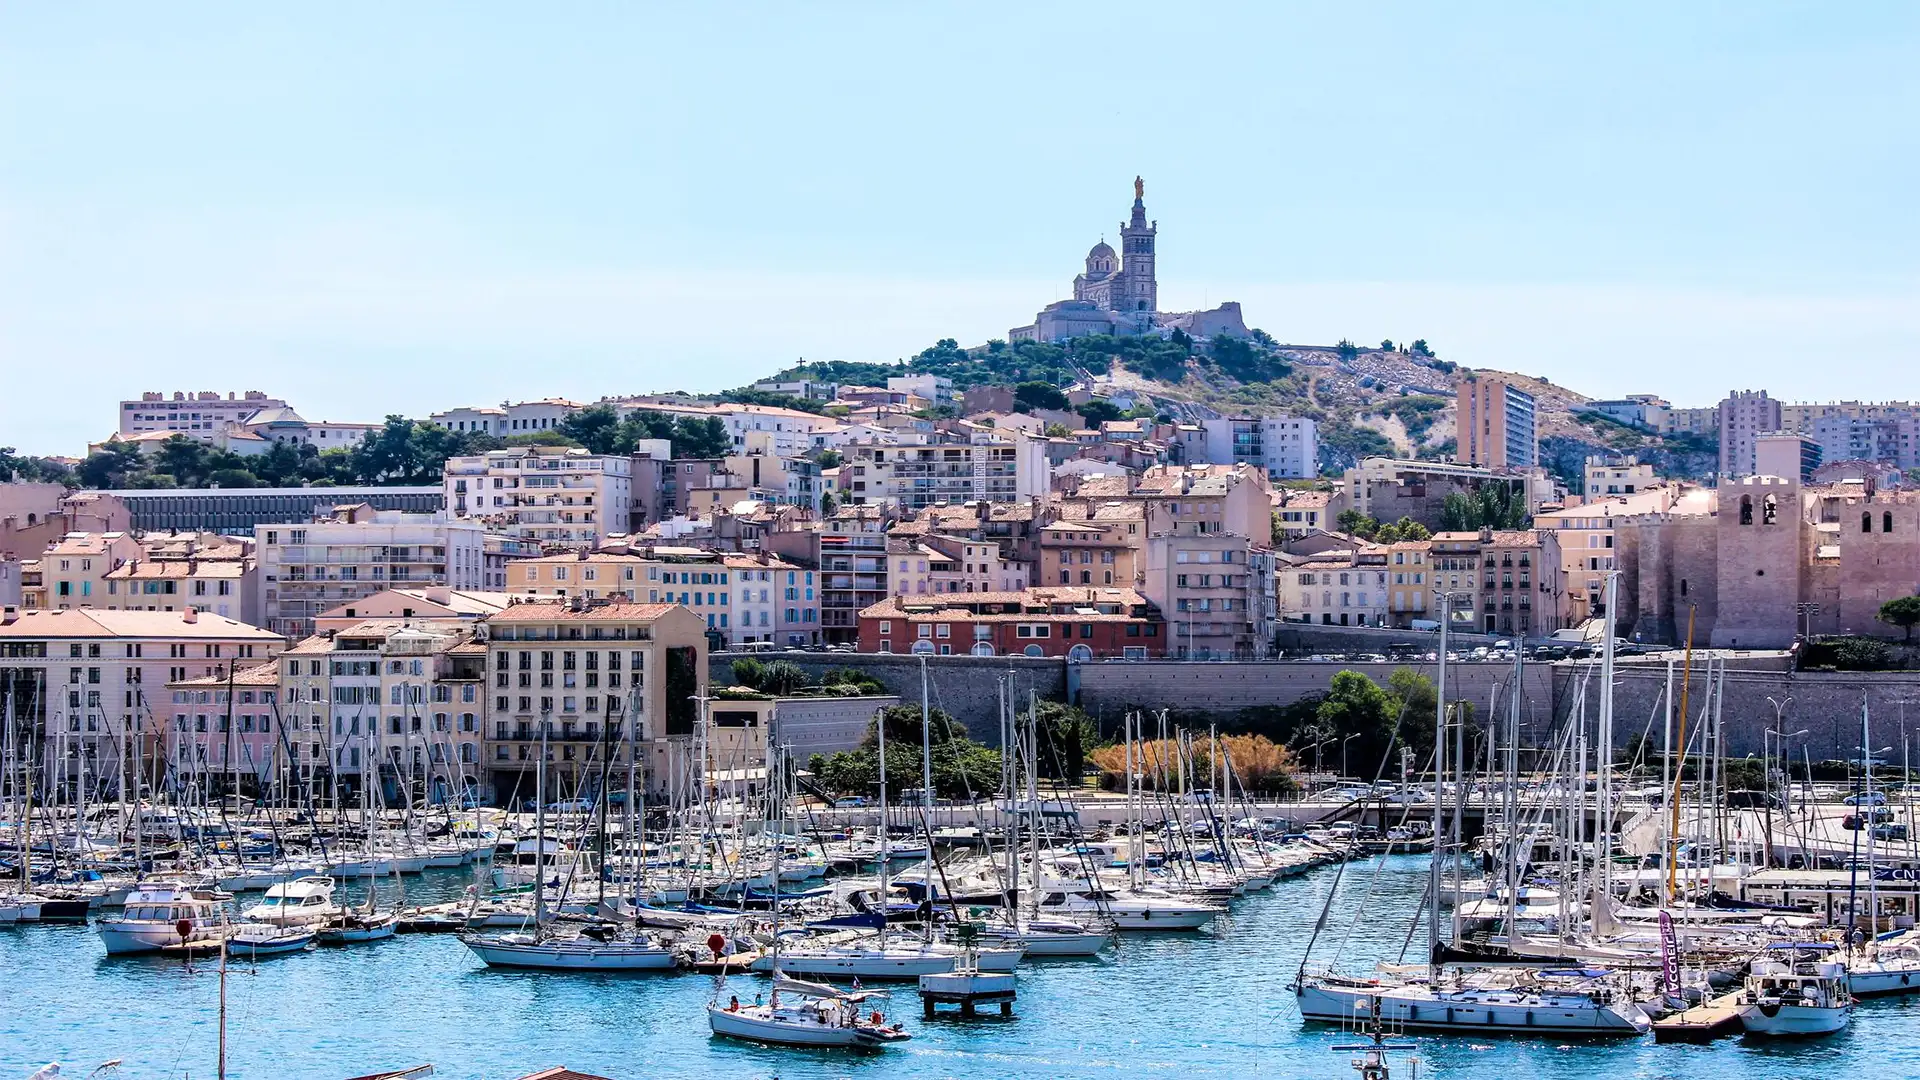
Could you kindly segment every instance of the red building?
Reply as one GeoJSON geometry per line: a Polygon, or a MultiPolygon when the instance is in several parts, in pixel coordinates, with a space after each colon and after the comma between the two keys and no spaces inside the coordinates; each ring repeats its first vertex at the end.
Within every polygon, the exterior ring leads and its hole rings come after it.
{"type": "Polygon", "coordinates": [[[1159,612],[1140,593],[1128,588],[1056,587],[1018,591],[895,596],[861,610],[857,621],[861,652],[928,653],[936,655],[1023,655],[1085,658],[1144,658],[1166,654],[1164,623],[1159,612]]]}

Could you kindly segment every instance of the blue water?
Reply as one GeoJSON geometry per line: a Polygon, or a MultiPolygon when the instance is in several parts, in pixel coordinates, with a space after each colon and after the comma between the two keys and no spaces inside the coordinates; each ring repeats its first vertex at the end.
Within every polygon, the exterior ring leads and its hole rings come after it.
{"type": "MultiPolygon", "coordinates": [[[[1335,873],[1330,867],[1237,902],[1231,921],[1214,935],[1129,936],[1107,961],[1061,960],[1023,964],[1015,1020],[923,1021],[911,987],[897,990],[888,1010],[905,1016],[915,1039],[876,1055],[767,1049],[710,1038],[703,1013],[712,979],[691,975],[600,976],[489,972],[449,935],[405,936],[380,944],[291,955],[229,969],[229,1075],[238,1078],[340,1078],[429,1061],[445,1077],[505,1080],[557,1064],[622,1080],[667,1078],[1014,1077],[1352,1077],[1345,1055],[1326,1048],[1351,1036],[1302,1024],[1286,988],[1335,873]]],[[[132,1079],[214,1075],[218,986],[211,965],[156,958],[107,958],[90,927],[0,927],[0,1080],[14,1080],[55,1059],[74,1077],[111,1058],[124,1059],[117,1076],[132,1079]]],[[[1839,1074],[1892,1077],[1920,1074],[1920,998],[1863,1004],[1848,1034],[1805,1044],[1756,1043],[1737,1038],[1706,1046],[1656,1046],[1649,1040],[1568,1045],[1512,1038],[1447,1039],[1418,1035],[1420,1076],[1630,1080],[1634,1078],[1796,1078],[1839,1074]]],[[[1398,954],[1425,882],[1423,861],[1397,858],[1351,865],[1319,952],[1340,945],[1356,965],[1398,954]],[[1370,919],[1348,917],[1368,890],[1370,919]]],[[[465,877],[440,871],[409,891],[415,900],[457,894],[465,877]]],[[[761,985],[749,976],[733,982],[752,993],[761,985]]]]}

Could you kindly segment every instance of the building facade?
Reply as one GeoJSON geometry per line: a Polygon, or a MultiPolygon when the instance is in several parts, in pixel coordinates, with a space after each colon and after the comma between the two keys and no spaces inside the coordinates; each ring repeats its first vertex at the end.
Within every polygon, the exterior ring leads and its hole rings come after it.
{"type": "Polygon", "coordinates": [[[491,533],[550,546],[589,549],[603,543],[609,534],[626,532],[632,498],[632,460],[627,456],[593,454],[576,448],[535,446],[489,451],[481,455],[448,459],[443,477],[445,503],[454,518],[479,522],[491,533]]]}
{"type": "Polygon", "coordinates": [[[1723,482],[1754,475],[1756,471],[1756,449],[1759,436],[1782,429],[1782,404],[1763,391],[1734,391],[1717,406],[1720,444],[1720,477],[1723,482]]]}
{"type": "Polygon", "coordinates": [[[1456,408],[1456,433],[1458,453],[1470,465],[1499,469],[1525,469],[1538,465],[1538,453],[1535,402],[1531,395],[1497,376],[1470,373],[1459,381],[1456,408]]]}
{"type": "Polygon", "coordinates": [[[484,571],[484,534],[476,523],[450,520],[445,514],[416,514],[374,509],[362,504],[336,507],[330,514],[299,524],[255,526],[254,533],[261,578],[261,608],[266,627],[293,640],[313,633],[315,620],[327,610],[393,587],[481,590],[484,571]]]}

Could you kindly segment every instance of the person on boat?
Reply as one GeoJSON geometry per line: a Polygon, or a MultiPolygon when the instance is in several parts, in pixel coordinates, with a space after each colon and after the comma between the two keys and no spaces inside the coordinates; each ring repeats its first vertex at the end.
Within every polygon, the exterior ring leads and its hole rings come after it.
{"type": "Polygon", "coordinates": [[[740,1004],[737,995],[730,996],[730,1002],[727,1011],[731,1013],[737,1013],[740,1009],[740,1004]]]}

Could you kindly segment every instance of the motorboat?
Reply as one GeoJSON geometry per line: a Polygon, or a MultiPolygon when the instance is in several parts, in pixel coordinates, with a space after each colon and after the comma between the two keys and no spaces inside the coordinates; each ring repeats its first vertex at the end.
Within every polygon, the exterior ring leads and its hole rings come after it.
{"type": "Polygon", "coordinates": [[[226,943],[229,956],[245,959],[303,951],[315,943],[317,930],[311,925],[284,925],[246,922],[235,925],[227,935],[226,943]]]}
{"type": "Polygon", "coordinates": [[[741,1004],[735,996],[724,1006],[717,999],[708,1006],[710,1027],[714,1035],[776,1045],[812,1047],[878,1048],[912,1038],[899,1022],[889,1023],[879,1009],[862,1014],[862,1005],[874,995],[866,992],[847,993],[819,983],[775,976],[769,1004],[741,1004]]]}
{"type": "Polygon", "coordinates": [[[318,926],[317,937],[320,944],[354,944],[371,942],[394,937],[401,919],[397,912],[373,912],[362,910],[353,910],[341,913],[331,920],[318,926]]]}
{"type": "Polygon", "coordinates": [[[91,905],[86,898],[58,898],[35,893],[17,893],[13,894],[0,894],[0,924],[36,922],[86,922],[91,905]]]}
{"type": "Polygon", "coordinates": [[[284,926],[305,926],[327,923],[341,914],[343,910],[333,903],[334,879],[322,876],[307,876],[288,881],[283,881],[269,887],[261,902],[242,911],[239,918],[246,921],[284,926]]]}
{"type": "Polygon", "coordinates": [[[1752,1036],[1820,1036],[1840,1031],[1849,1025],[1855,1000],[1849,988],[1847,967],[1839,961],[1788,961],[1765,959],[1753,961],[1740,1002],[1739,1018],[1744,1030],[1752,1036]]]}
{"type": "Polygon", "coordinates": [[[119,916],[100,920],[97,929],[109,954],[124,954],[155,951],[190,940],[220,936],[226,917],[226,903],[232,898],[226,893],[174,884],[154,882],[137,885],[128,892],[126,902],[119,916]]]}

